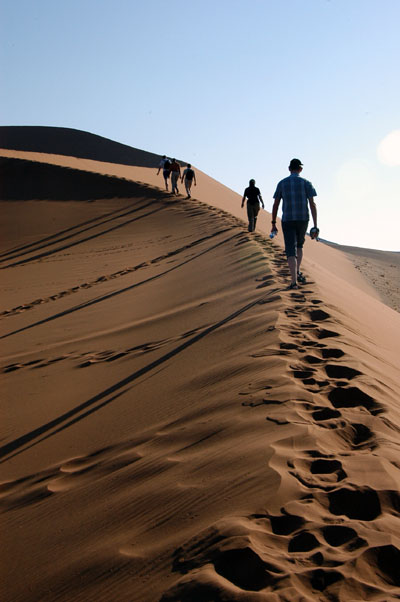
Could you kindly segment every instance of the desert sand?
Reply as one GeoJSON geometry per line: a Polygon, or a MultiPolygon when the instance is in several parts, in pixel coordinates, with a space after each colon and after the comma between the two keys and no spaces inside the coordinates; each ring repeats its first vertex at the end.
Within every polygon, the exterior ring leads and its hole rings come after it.
{"type": "Polygon", "coordinates": [[[327,243],[345,253],[352,262],[356,268],[377,291],[382,301],[400,313],[400,252],[394,252],[363,248],[340,245],[332,243],[327,243]]]}
{"type": "MultiPolygon", "coordinates": [[[[1,391],[0,495],[2,558],[1,599],[7,602],[60,601],[167,602],[400,600],[400,316],[397,297],[384,296],[381,280],[366,275],[346,250],[307,239],[303,270],[309,281],[297,291],[286,291],[289,277],[280,234],[272,242],[268,237],[270,214],[262,211],[256,233],[248,234],[239,195],[195,168],[198,182],[191,199],[166,193],[157,168],[160,157],[80,132],[50,128],[0,128],[1,211],[1,391]]],[[[393,255],[378,263],[371,250],[367,262],[380,273],[390,274],[393,255]]],[[[399,287],[398,270],[394,270],[392,288],[399,287]]]]}

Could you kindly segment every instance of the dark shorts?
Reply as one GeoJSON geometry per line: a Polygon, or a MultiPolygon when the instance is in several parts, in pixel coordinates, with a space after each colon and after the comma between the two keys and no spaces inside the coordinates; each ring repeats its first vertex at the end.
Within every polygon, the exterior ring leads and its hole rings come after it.
{"type": "Polygon", "coordinates": [[[168,170],[163,170],[163,177],[166,179],[168,179],[170,174],[170,171],[168,170]]]}
{"type": "Polygon", "coordinates": [[[285,245],[285,250],[287,257],[297,257],[297,248],[302,248],[304,244],[306,231],[307,231],[308,221],[297,220],[295,221],[282,221],[282,229],[284,237],[285,245]]]}

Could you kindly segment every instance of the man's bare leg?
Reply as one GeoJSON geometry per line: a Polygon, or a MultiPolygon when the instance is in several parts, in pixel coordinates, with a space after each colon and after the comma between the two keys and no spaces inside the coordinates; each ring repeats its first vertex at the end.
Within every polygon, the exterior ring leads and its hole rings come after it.
{"type": "Polygon", "coordinates": [[[300,272],[300,266],[302,261],[303,255],[303,248],[297,248],[297,272],[300,272]]]}
{"type": "Polygon", "coordinates": [[[291,284],[296,284],[297,282],[297,258],[294,256],[292,256],[287,258],[291,276],[291,284]]]}

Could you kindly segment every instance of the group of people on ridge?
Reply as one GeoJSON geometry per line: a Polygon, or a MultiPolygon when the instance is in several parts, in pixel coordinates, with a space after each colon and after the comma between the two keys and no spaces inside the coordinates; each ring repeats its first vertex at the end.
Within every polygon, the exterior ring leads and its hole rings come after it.
{"type": "MultiPolygon", "coordinates": [[[[287,259],[290,271],[291,279],[289,289],[297,289],[299,283],[304,284],[307,280],[300,270],[303,254],[303,248],[309,220],[309,208],[314,224],[310,231],[311,238],[318,238],[319,232],[317,225],[317,210],[314,198],[317,194],[311,182],[299,176],[303,169],[303,164],[299,159],[295,158],[290,161],[289,167],[290,175],[278,182],[273,198],[271,238],[278,232],[276,221],[279,205],[282,200],[282,216],[281,221],[287,259]]],[[[181,176],[181,167],[175,158],[171,160],[164,155],[161,160],[157,174],[162,170],[166,188],[168,191],[168,181],[171,176],[171,192],[178,194],[178,179],[185,183],[187,198],[191,198],[191,191],[192,183],[196,184],[195,172],[189,163],[181,176]]],[[[248,231],[254,232],[260,207],[265,208],[260,190],[255,184],[255,180],[251,179],[248,186],[244,192],[241,203],[242,209],[247,198],[248,231]]]]}
{"type": "Polygon", "coordinates": [[[184,183],[187,195],[187,198],[191,198],[191,189],[193,182],[195,186],[197,185],[196,180],[195,173],[189,162],[181,175],[181,167],[174,157],[171,161],[164,155],[160,162],[157,174],[162,170],[167,192],[169,190],[168,185],[169,178],[171,177],[171,192],[178,194],[179,192],[177,184],[179,179],[184,183]]]}
{"type": "MultiPolygon", "coordinates": [[[[313,219],[314,226],[310,231],[311,238],[318,238],[319,230],[317,226],[317,210],[314,198],[317,194],[311,182],[299,176],[303,168],[302,162],[295,158],[290,161],[289,167],[290,175],[278,182],[273,198],[271,238],[278,232],[276,221],[279,206],[282,199],[282,216],[281,220],[286,254],[291,276],[291,282],[288,289],[297,289],[299,283],[304,284],[306,280],[300,269],[303,256],[303,248],[309,220],[309,208],[313,219]]],[[[264,203],[259,189],[255,185],[255,180],[251,179],[243,194],[241,206],[243,209],[246,198],[247,202],[248,228],[249,232],[254,232],[260,205],[264,208],[264,203]]]]}

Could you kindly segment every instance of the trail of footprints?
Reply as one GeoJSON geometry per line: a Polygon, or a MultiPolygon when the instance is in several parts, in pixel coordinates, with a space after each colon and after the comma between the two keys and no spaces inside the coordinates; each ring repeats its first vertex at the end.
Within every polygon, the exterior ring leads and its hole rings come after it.
{"type": "MultiPolygon", "coordinates": [[[[329,327],[330,315],[321,305],[322,301],[312,298],[312,290],[307,284],[300,291],[283,293],[282,299],[286,306],[286,337],[290,340],[281,342],[279,351],[294,359],[289,365],[292,376],[304,392],[297,401],[281,402],[273,399],[273,386],[265,385],[265,398],[259,403],[243,402],[244,406],[268,405],[268,419],[278,425],[297,424],[307,426],[314,435],[298,442],[302,452],[291,458],[284,440],[275,446],[275,457],[270,464],[281,474],[283,483],[294,478],[303,494],[287,501],[278,514],[263,513],[244,518],[232,517],[220,521],[177,550],[174,556],[174,570],[184,575],[162,598],[162,602],[201,600],[253,600],[252,593],[261,595],[260,600],[274,601],[290,599],[347,600],[357,591],[360,599],[386,601],[400,599],[400,548],[393,543],[389,526],[382,527],[381,521],[386,514],[400,521],[400,494],[398,489],[378,491],[351,480],[348,473],[357,474],[358,464],[366,463],[373,470],[383,471],[382,460],[372,452],[386,442],[379,439],[371,426],[374,419],[385,422],[383,406],[363,390],[363,373],[351,365],[351,360],[340,346],[340,334],[329,327]],[[308,449],[311,441],[320,449],[308,449]],[[379,545],[369,544],[370,539],[380,541],[379,545]],[[329,453],[331,449],[340,450],[339,454],[329,453]]],[[[289,278],[284,258],[276,254],[272,262],[277,280],[289,278]]],[[[390,464],[398,471],[397,482],[400,478],[400,464],[394,460],[399,448],[398,442],[390,464]]],[[[399,433],[399,426],[389,424],[399,433]]]]}
{"type": "MultiPolygon", "coordinates": [[[[357,471],[357,462],[367,461],[372,469],[379,470],[381,459],[372,452],[386,443],[373,429],[376,420],[393,429],[400,429],[385,419],[383,406],[363,390],[363,373],[352,362],[340,345],[340,333],[330,329],[330,316],[320,300],[312,298],[312,289],[307,285],[297,292],[282,292],[287,320],[282,330],[286,339],[280,343],[280,348],[266,352],[286,356],[290,376],[299,386],[299,399],[283,402],[273,399],[274,389],[269,382],[263,387],[264,398],[260,403],[244,402],[251,412],[251,406],[265,404],[268,414],[266,418],[278,425],[298,424],[313,434],[298,440],[299,450],[293,459],[284,440],[277,442],[271,465],[281,474],[283,483],[293,480],[298,495],[292,495],[278,512],[263,512],[246,517],[227,517],[207,529],[174,552],[173,570],[184,576],[162,596],[162,601],[263,600],[276,602],[286,599],[314,599],[331,601],[350,599],[356,590],[360,599],[386,601],[400,599],[400,552],[382,521],[387,516],[400,521],[400,491],[388,489],[377,491],[350,479],[357,471]],[[372,546],[370,539],[381,542],[372,546]],[[335,454],[330,453],[330,449],[340,450],[335,454]]],[[[89,457],[76,458],[20,480],[0,484],[0,504],[5,511],[36,503],[47,497],[115,472],[129,470],[136,482],[155,474],[153,465],[148,465],[143,453],[146,437],[94,452],[89,457]]],[[[276,250],[271,260],[274,276],[266,281],[287,281],[288,274],[284,258],[276,250]]],[[[121,353],[105,352],[98,357],[82,357],[82,366],[119,357],[121,353]]],[[[157,458],[157,471],[168,470],[171,461],[157,458]]],[[[127,350],[132,353],[149,350],[159,342],[127,350]]],[[[256,234],[255,239],[270,252],[271,245],[256,234]]],[[[400,472],[400,464],[392,460],[392,469],[400,472]]]]}
{"type": "MultiPolygon", "coordinates": [[[[153,259],[133,266],[128,266],[124,268],[108,274],[102,275],[94,279],[55,293],[46,297],[39,298],[15,307],[0,312],[0,318],[3,318],[16,315],[29,310],[33,309],[39,305],[62,299],[65,297],[93,287],[125,276],[166,260],[172,260],[176,256],[195,247],[213,237],[221,233],[227,229],[223,230],[215,230],[203,236],[153,259]]],[[[180,205],[174,206],[174,209],[177,213],[182,212],[192,217],[204,216],[206,218],[205,226],[210,226],[209,213],[214,214],[219,219],[219,223],[229,228],[242,226],[241,221],[224,211],[208,206],[204,203],[199,203],[200,207],[195,209],[186,200],[182,200],[180,205]]],[[[201,232],[201,223],[199,223],[200,229],[201,232]]]]}
{"type": "MultiPolygon", "coordinates": [[[[176,211],[188,213],[191,217],[193,213],[206,216],[213,212],[220,220],[220,226],[224,226],[188,243],[154,259],[126,268],[79,285],[45,298],[41,298],[31,302],[0,313],[0,317],[6,317],[18,314],[50,301],[56,301],[68,295],[129,274],[147,267],[152,264],[168,260],[215,237],[231,228],[242,225],[240,221],[222,210],[210,207],[203,203],[204,207],[199,210],[194,210],[192,206],[184,203],[177,207],[176,211]]],[[[112,362],[127,356],[131,357],[158,349],[171,342],[178,341],[194,334],[209,325],[182,334],[170,339],[146,342],[140,345],[125,349],[113,350],[103,350],[99,352],[71,353],[60,356],[42,358],[21,362],[16,362],[0,367],[0,372],[6,373],[16,371],[24,368],[39,369],[66,360],[78,361],[77,365],[81,368],[88,367],[101,362],[112,362]]],[[[206,223],[209,224],[209,218],[206,223]]]]}
{"type": "Polygon", "coordinates": [[[156,468],[144,458],[140,448],[147,440],[139,437],[131,441],[121,443],[98,450],[87,456],[72,458],[60,464],[14,481],[0,483],[0,508],[4,511],[9,511],[35,504],[52,495],[69,490],[75,487],[89,485],[97,480],[127,468],[133,468],[135,472],[135,480],[136,484],[153,474],[167,469],[171,463],[157,458],[158,465],[156,468]],[[142,467],[136,470],[136,463],[142,459],[142,467]]]}
{"type": "Polygon", "coordinates": [[[0,317],[6,317],[18,314],[31,309],[39,305],[53,301],[56,301],[70,295],[108,281],[124,276],[147,266],[147,262],[145,262],[135,266],[131,266],[107,275],[103,275],[93,280],[77,285],[65,290],[46,297],[40,298],[1,312],[0,317]]]}
{"type": "Polygon", "coordinates": [[[116,350],[89,351],[81,353],[73,352],[51,358],[40,358],[24,362],[11,363],[4,366],[0,369],[4,373],[13,372],[22,369],[39,369],[44,368],[62,361],[69,360],[74,362],[76,367],[81,368],[86,368],[104,362],[110,363],[125,358],[131,358],[158,350],[171,343],[178,342],[196,334],[208,326],[208,324],[169,338],[146,342],[132,347],[116,350]]]}

